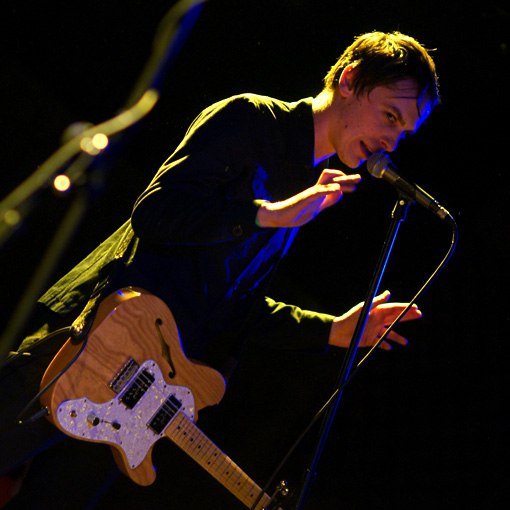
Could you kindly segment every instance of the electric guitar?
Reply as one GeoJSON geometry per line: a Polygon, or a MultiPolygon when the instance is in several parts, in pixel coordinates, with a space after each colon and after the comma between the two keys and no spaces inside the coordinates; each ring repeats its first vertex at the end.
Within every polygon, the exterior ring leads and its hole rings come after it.
{"type": "MultiPolygon", "coordinates": [[[[41,397],[41,403],[48,408],[48,419],[65,434],[80,440],[110,444],[117,465],[121,471],[139,485],[150,485],[156,478],[151,452],[155,443],[163,437],[169,438],[215,478],[247,507],[252,508],[262,489],[195,426],[198,410],[219,403],[225,393],[225,381],[217,371],[201,363],[188,360],[184,354],[174,317],[164,302],[142,289],[126,288],[111,294],[100,305],[83,351],[71,365],[41,397]]],[[[70,338],[57,354],[45,373],[41,383],[41,388],[58,376],[80,351],[84,342],[70,338]]],[[[272,499],[265,492],[254,507],[258,510],[265,509],[272,499]]]]}

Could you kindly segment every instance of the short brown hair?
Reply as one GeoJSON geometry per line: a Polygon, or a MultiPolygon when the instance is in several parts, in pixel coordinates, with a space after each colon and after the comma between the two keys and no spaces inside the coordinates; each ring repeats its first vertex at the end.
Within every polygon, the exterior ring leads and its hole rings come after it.
{"type": "Polygon", "coordinates": [[[357,37],[352,45],[348,47],[328,73],[324,79],[325,89],[333,90],[338,82],[343,71],[348,65],[354,64],[358,71],[353,80],[353,88],[356,94],[368,93],[378,86],[387,85],[403,79],[413,79],[417,82],[419,97],[427,93],[434,107],[440,102],[438,82],[435,65],[428,51],[413,38],[397,32],[390,33],[372,32],[357,37]]]}

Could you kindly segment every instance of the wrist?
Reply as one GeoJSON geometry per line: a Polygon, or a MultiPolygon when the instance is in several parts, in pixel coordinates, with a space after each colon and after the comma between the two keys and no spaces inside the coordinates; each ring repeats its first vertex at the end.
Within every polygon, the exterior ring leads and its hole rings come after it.
{"type": "Polygon", "coordinates": [[[347,333],[347,328],[343,317],[335,317],[331,325],[329,338],[328,343],[330,345],[343,348],[347,348],[349,346],[351,338],[347,333]]]}
{"type": "Polygon", "coordinates": [[[262,201],[259,207],[255,218],[255,222],[258,227],[263,228],[268,228],[274,226],[272,219],[272,212],[270,208],[271,203],[267,201],[262,201]]]}

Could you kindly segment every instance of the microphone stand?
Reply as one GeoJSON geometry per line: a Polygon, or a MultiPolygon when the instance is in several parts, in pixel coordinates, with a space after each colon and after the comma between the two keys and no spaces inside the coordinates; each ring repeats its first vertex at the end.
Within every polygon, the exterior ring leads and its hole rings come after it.
{"type": "Polygon", "coordinates": [[[316,475],[316,470],[327,439],[328,434],[334,419],[342,392],[341,388],[347,380],[371,309],[373,300],[376,295],[401,223],[404,219],[408,208],[414,201],[401,193],[391,214],[392,220],[370,283],[362,309],[346,355],[343,362],[335,388],[336,396],[333,400],[322,424],[316,448],[309,467],[306,471],[306,476],[301,488],[298,502],[295,507],[298,510],[303,508],[316,475]]]}

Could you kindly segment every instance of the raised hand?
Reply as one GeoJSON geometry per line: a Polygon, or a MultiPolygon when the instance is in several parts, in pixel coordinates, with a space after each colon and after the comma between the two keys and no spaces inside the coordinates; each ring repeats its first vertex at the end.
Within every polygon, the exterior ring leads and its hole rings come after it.
{"type": "Polygon", "coordinates": [[[348,175],[338,170],[325,169],[315,185],[288,199],[278,202],[263,202],[257,213],[257,224],[262,227],[292,227],[301,226],[309,222],[324,209],[333,205],[339,201],[344,193],[352,193],[361,179],[360,174],[348,175]]]}
{"type": "MultiPolygon", "coordinates": [[[[400,314],[406,307],[408,303],[392,303],[388,302],[391,296],[388,290],[374,298],[371,310],[359,344],[360,347],[370,347],[375,345],[386,329],[400,314]]],[[[357,305],[343,315],[334,319],[331,329],[329,343],[339,347],[348,347],[354,332],[364,302],[357,305]]],[[[413,305],[401,320],[404,321],[414,320],[419,318],[423,315],[416,305],[413,305]]],[[[386,339],[401,345],[407,345],[407,339],[392,330],[386,339]]],[[[381,343],[380,348],[387,350],[391,350],[391,345],[386,340],[381,343]]]]}

